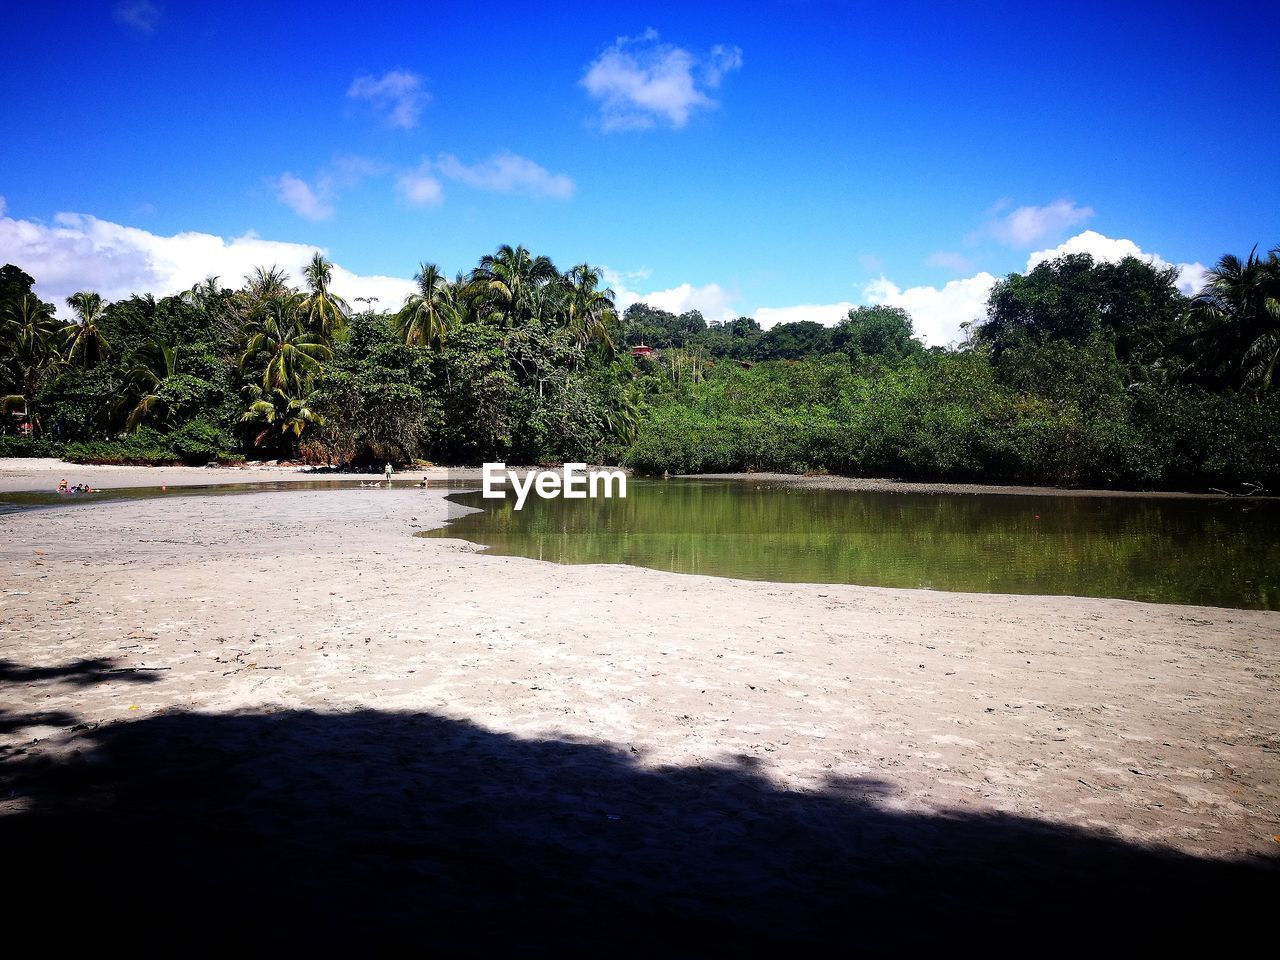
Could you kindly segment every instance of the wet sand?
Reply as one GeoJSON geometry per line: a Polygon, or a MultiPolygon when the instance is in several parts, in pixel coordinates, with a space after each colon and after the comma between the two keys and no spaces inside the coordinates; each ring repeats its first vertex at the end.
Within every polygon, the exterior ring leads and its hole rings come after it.
{"type": "MultiPolygon", "coordinates": [[[[54,458],[0,458],[0,492],[55,491],[60,480],[66,478],[70,485],[87,483],[96,489],[116,489],[126,487],[190,486],[229,484],[302,482],[324,480],[363,482],[381,479],[381,473],[354,473],[320,468],[261,464],[240,466],[200,467],[150,467],[74,464],[54,458]]],[[[418,481],[425,475],[433,482],[451,479],[480,479],[480,468],[417,467],[412,470],[396,472],[395,479],[402,481],[418,481]]]]}
{"type": "MultiPolygon", "coordinates": [[[[68,506],[0,517],[1,838],[22,888],[5,905],[19,916],[41,917],[60,901],[49,889],[84,891],[75,908],[107,922],[141,908],[144,932],[213,921],[263,940],[346,942],[408,944],[460,951],[611,948],[625,952],[701,944],[899,946],[1053,925],[1055,942],[1104,934],[1129,917],[1121,942],[1172,942],[1274,896],[1280,823],[1280,614],[1078,598],[970,595],[841,586],[742,582],[615,566],[566,567],[481,553],[465,541],[412,538],[446,517],[444,494],[404,486],[386,490],[305,491],[68,506]]],[[[116,486],[155,484],[155,472],[115,468],[116,486]]],[[[165,482],[207,482],[212,470],[190,470],[165,482]]]]}

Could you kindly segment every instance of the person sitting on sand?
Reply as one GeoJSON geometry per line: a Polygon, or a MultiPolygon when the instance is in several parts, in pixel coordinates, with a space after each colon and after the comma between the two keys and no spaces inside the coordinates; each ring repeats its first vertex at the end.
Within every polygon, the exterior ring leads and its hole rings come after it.
{"type": "Polygon", "coordinates": [[[68,481],[64,478],[60,480],[57,490],[59,494],[64,494],[68,493],[68,481]]]}
{"type": "Polygon", "coordinates": [[[416,485],[420,488],[427,488],[428,484],[428,477],[424,476],[420,484],[416,485]]]}

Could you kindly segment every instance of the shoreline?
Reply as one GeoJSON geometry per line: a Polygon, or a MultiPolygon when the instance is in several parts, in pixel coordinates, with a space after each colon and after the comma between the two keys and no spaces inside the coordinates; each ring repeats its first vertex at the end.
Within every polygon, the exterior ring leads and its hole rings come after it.
{"type": "MultiPolygon", "coordinates": [[[[54,458],[0,458],[0,492],[42,492],[53,488],[63,475],[73,482],[87,482],[95,487],[116,488],[123,486],[195,486],[216,484],[329,480],[366,481],[381,474],[337,471],[326,467],[264,465],[203,467],[159,467],[124,465],[80,465],[54,458]],[[149,482],[121,485],[120,478],[144,478],[149,482]]],[[[1273,501],[1280,500],[1280,495],[1240,495],[1185,491],[1140,491],[1111,489],[897,480],[888,478],[858,478],[833,475],[802,475],[760,472],[743,473],[675,474],[672,479],[766,483],[803,489],[872,492],[963,495],[985,494],[1056,497],[1093,497],[1273,501]]],[[[452,480],[462,483],[480,483],[483,470],[477,466],[450,467],[434,466],[395,472],[395,481],[405,482],[425,476],[434,481],[452,480]]],[[[537,468],[526,466],[508,466],[521,472],[537,468]]]]}
{"type": "Polygon", "coordinates": [[[873,492],[965,495],[989,494],[1017,496],[1142,498],[1271,501],[1280,500],[1276,495],[1235,495],[1224,493],[1181,491],[1142,491],[1100,488],[1078,488],[1008,484],[958,483],[935,481],[909,481],[884,478],[859,478],[834,475],[805,475],[763,472],[755,473],[674,474],[679,479],[752,481],[804,489],[873,492]]]}
{"type": "MultiPolygon", "coordinates": [[[[321,481],[369,481],[382,478],[379,472],[347,472],[315,467],[290,466],[214,467],[111,465],[81,465],[54,458],[0,458],[0,493],[52,492],[61,478],[65,477],[72,483],[86,482],[97,489],[112,490],[161,486],[190,486],[321,481]]],[[[394,481],[400,484],[419,481],[424,475],[433,481],[454,480],[463,483],[480,483],[481,468],[434,467],[395,472],[394,481]]]]}

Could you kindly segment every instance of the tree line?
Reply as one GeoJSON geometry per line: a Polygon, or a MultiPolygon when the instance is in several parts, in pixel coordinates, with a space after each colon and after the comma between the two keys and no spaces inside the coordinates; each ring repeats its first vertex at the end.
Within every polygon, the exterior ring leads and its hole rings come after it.
{"type": "Polygon", "coordinates": [[[1264,255],[1223,256],[1193,298],[1178,291],[1176,270],[1129,257],[1117,263],[1097,262],[1087,254],[1067,255],[996,283],[983,320],[967,329],[965,342],[954,348],[925,348],[911,336],[910,317],[901,309],[883,306],[855,307],[832,328],[805,321],[764,330],[744,317],[725,324],[707,323],[695,312],[675,315],[637,304],[624,315],[624,337],[664,348],[640,375],[642,422],[628,462],[641,470],[701,471],[772,470],[964,481],[1253,491],[1280,488],[1280,397],[1275,389],[1280,349],[1280,252],[1280,247],[1264,255]]]}
{"type": "Polygon", "coordinates": [[[445,463],[504,457],[521,462],[618,457],[635,433],[635,416],[625,375],[617,364],[617,313],[597,271],[584,263],[561,273],[548,258],[504,245],[468,273],[448,280],[433,263],[421,263],[414,291],[397,311],[355,310],[332,290],[332,264],[316,253],[297,287],[279,268],[259,268],[233,289],[212,276],[176,297],[136,296],[110,304],[91,292],[77,293],[66,301],[75,318],[62,324],[33,291],[33,279],[12,264],[0,270],[0,373],[8,451],[64,452],[72,458],[129,463],[294,458],[347,464],[427,458],[445,463]]]}
{"type": "Polygon", "coordinates": [[[996,283],[985,315],[954,348],[924,347],[914,338],[908,313],[882,304],[855,308],[832,327],[804,321],[763,329],[751,318],[708,323],[695,310],[678,315],[637,303],[620,315],[597,270],[584,263],[562,272],[546,257],[505,245],[451,280],[430,262],[419,265],[413,293],[395,310],[354,309],[332,291],[332,265],[317,253],[296,285],[278,268],[259,268],[232,289],[213,276],[175,297],[134,296],[111,304],[89,290],[67,298],[73,319],[63,324],[34,293],[34,279],[13,264],[0,269],[0,454],[62,454],[85,461],[144,463],[292,459],[349,464],[423,459],[441,463],[590,461],[623,463],[643,471],[778,470],[981,481],[1248,489],[1280,486],[1280,401],[1274,388],[1280,355],[1280,250],[1221,258],[1193,298],[1178,292],[1176,271],[1133,258],[1106,264],[1083,254],[1064,256],[996,283]],[[651,356],[631,354],[641,343],[656,349],[651,356]]]}

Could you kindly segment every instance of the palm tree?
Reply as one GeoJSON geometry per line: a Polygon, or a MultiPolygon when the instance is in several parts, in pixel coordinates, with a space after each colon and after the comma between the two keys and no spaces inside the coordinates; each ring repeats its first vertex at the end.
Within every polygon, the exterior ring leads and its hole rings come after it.
{"type": "Polygon", "coordinates": [[[312,380],[322,362],[330,360],[333,354],[325,336],[305,330],[301,317],[302,298],[295,293],[281,297],[273,297],[262,303],[253,314],[249,328],[249,337],[241,362],[242,367],[248,369],[261,365],[263,390],[284,390],[309,391],[312,380]]]}
{"type": "Polygon", "coordinates": [[[614,292],[610,289],[599,289],[600,273],[585,263],[573,267],[565,276],[565,291],[562,308],[566,325],[574,335],[580,345],[585,347],[588,343],[598,342],[609,352],[613,352],[615,347],[612,334],[619,323],[614,303],[614,292]]]}
{"type": "Polygon", "coordinates": [[[457,312],[452,287],[435,264],[423,262],[414,277],[419,289],[406,297],[404,305],[394,318],[397,331],[406,344],[442,346],[446,336],[457,320],[457,312]]]}
{"type": "Polygon", "coordinates": [[[1243,361],[1242,381],[1245,386],[1255,386],[1262,392],[1269,391],[1273,385],[1275,372],[1280,364],[1280,300],[1274,297],[1268,297],[1263,306],[1263,318],[1265,326],[1244,354],[1243,361]]]}
{"type": "Polygon", "coordinates": [[[618,398],[616,404],[606,408],[604,416],[606,428],[617,441],[628,447],[634,444],[637,438],[639,421],[639,410],[634,396],[630,390],[624,390],[618,398]]]}
{"type": "Polygon", "coordinates": [[[134,432],[146,419],[159,420],[169,414],[168,405],[160,390],[163,383],[177,373],[177,348],[154,340],[139,348],[132,356],[133,363],[126,376],[127,388],[118,401],[117,408],[127,406],[131,407],[124,424],[124,432],[134,432]]]}
{"type": "Polygon", "coordinates": [[[482,319],[487,309],[488,292],[482,285],[474,282],[469,274],[459,271],[450,285],[450,297],[456,316],[457,323],[477,322],[482,319]]]}
{"type": "Polygon", "coordinates": [[[76,320],[63,328],[62,332],[65,343],[66,358],[68,362],[86,368],[94,366],[110,355],[111,347],[98,325],[103,313],[105,303],[97,292],[83,291],[74,294],[66,299],[67,305],[76,313],[76,320]]]}
{"type": "Polygon", "coordinates": [[[303,395],[293,395],[282,389],[262,390],[256,386],[250,386],[246,391],[247,408],[240,418],[242,422],[263,424],[262,430],[257,433],[254,440],[255,446],[261,446],[274,431],[282,441],[291,434],[298,439],[310,425],[324,425],[324,419],[315,409],[315,395],[311,393],[303,395]]]}
{"type": "Polygon", "coordinates": [[[204,316],[206,328],[215,339],[227,342],[239,339],[241,324],[235,308],[242,304],[241,295],[220,285],[220,278],[216,275],[209,275],[202,281],[198,281],[189,289],[179,294],[179,299],[200,311],[204,316]]]}
{"type": "Polygon", "coordinates": [[[1209,365],[1221,373],[1236,368],[1241,386],[1267,390],[1271,387],[1280,347],[1280,311],[1275,308],[1280,298],[1280,247],[1271,250],[1265,258],[1258,257],[1256,247],[1245,260],[1228,253],[1208,272],[1206,285],[1192,301],[1192,316],[1198,323],[1201,344],[1200,365],[1209,365]]]}
{"type": "Polygon", "coordinates": [[[295,292],[289,284],[289,278],[286,272],[273,265],[267,268],[257,267],[244,278],[245,282],[244,286],[237,294],[238,305],[242,316],[249,319],[267,300],[282,299],[291,295],[295,292]]]}
{"type": "Polygon", "coordinates": [[[17,306],[0,319],[0,339],[12,361],[13,385],[19,388],[17,392],[0,397],[0,412],[6,414],[21,409],[26,413],[44,375],[50,368],[59,364],[61,359],[54,347],[57,335],[61,328],[49,305],[30,294],[25,294],[17,306]]]}
{"type": "Polygon", "coordinates": [[[190,303],[202,309],[207,309],[224,291],[219,282],[220,278],[216,275],[209,275],[202,281],[198,281],[188,290],[182,292],[179,296],[183,301],[190,303]]]}
{"type": "Polygon", "coordinates": [[[534,257],[523,245],[514,247],[504,244],[493,254],[482,257],[479,266],[472,272],[471,281],[486,293],[496,313],[508,327],[534,317],[538,288],[559,282],[560,275],[551,260],[544,256],[534,257]]]}
{"type": "Polygon", "coordinates": [[[345,326],[348,303],[330,290],[333,264],[316,251],[303,272],[309,292],[300,305],[308,330],[332,337],[345,326]]]}

